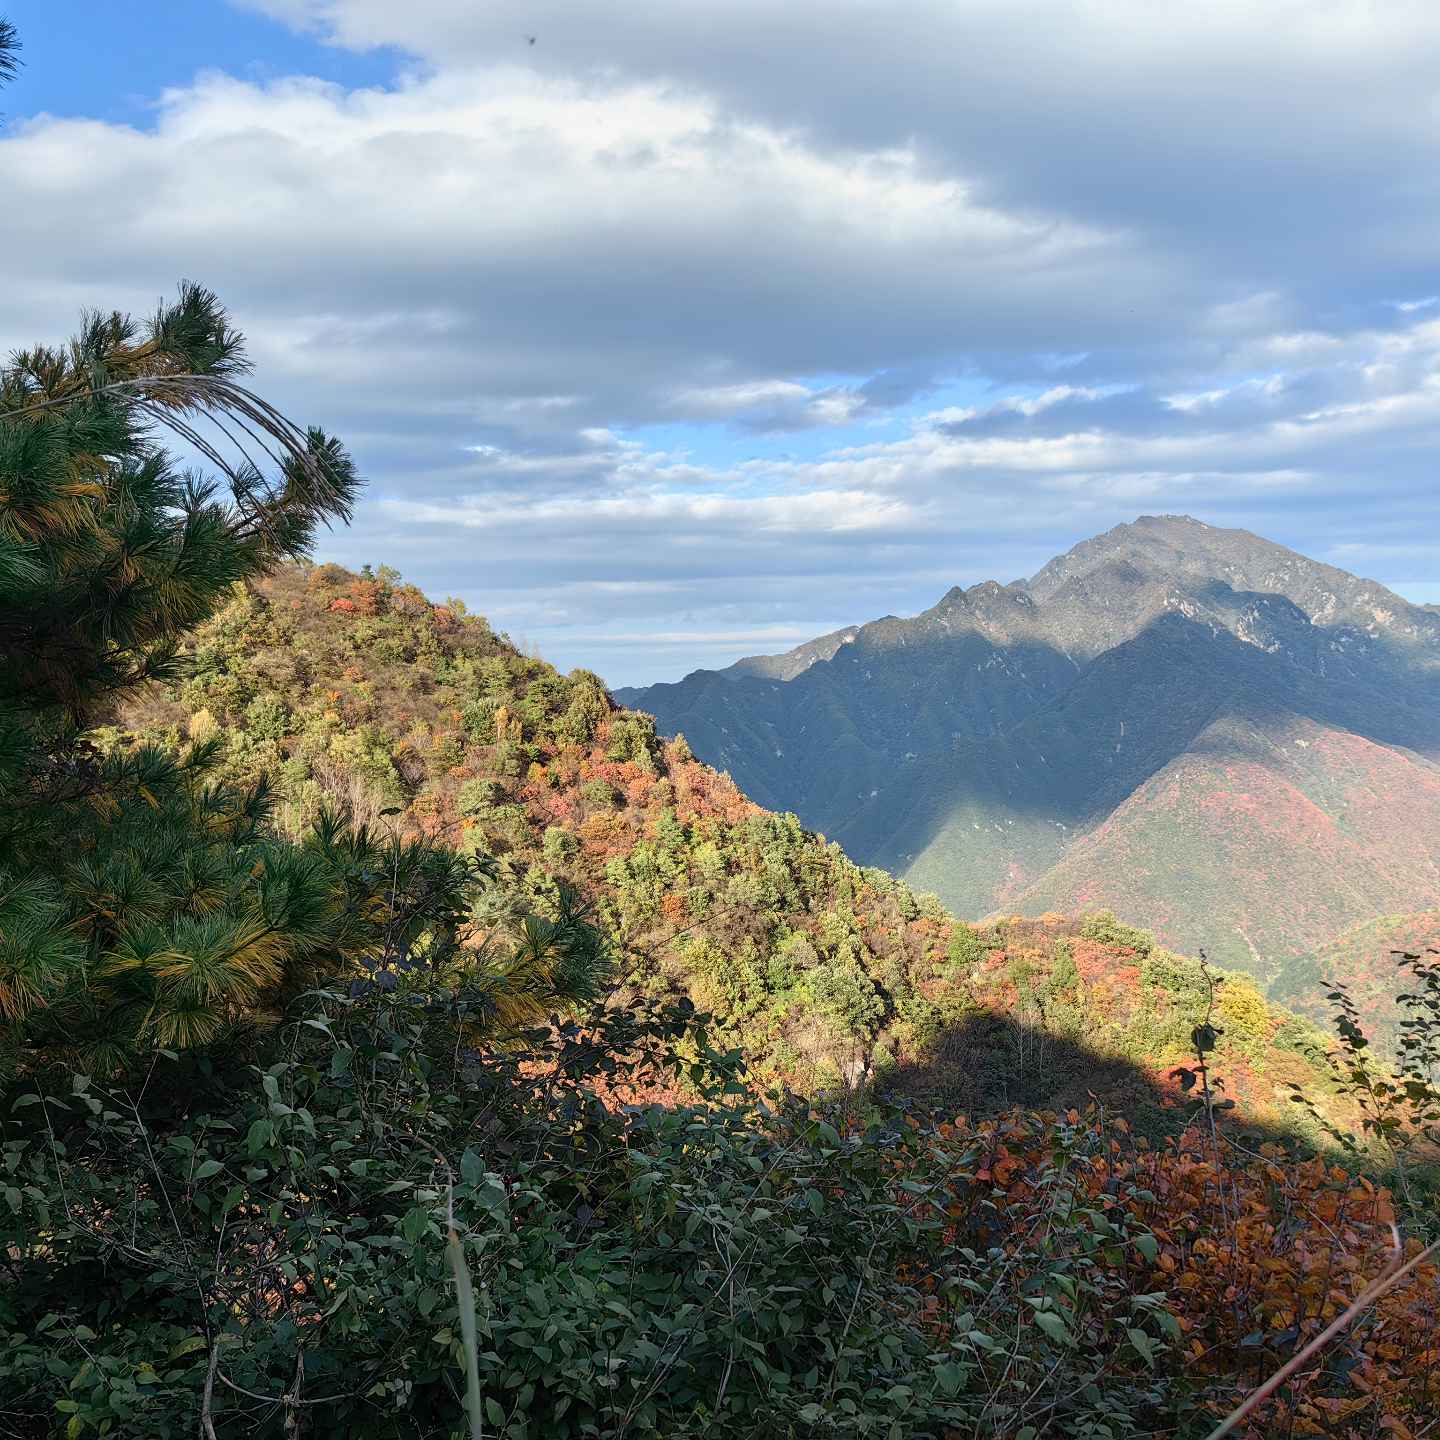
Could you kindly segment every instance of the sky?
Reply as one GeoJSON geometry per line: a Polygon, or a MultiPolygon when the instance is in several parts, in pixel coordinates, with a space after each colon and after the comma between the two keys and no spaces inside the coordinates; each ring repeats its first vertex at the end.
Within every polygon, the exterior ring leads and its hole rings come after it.
{"type": "Polygon", "coordinates": [[[562,668],[592,666],[616,686],[667,680],[887,614],[917,614],[952,586],[1027,576],[1078,541],[1144,514],[1179,513],[1249,529],[1422,601],[1440,600],[1440,6],[1370,0],[486,0],[0,0],[21,36],[25,69],[0,96],[0,245],[6,272],[0,351],[64,337],[85,306],[147,312],[183,278],[216,289],[249,341],[254,388],[293,417],[342,436],[370,483],[352,528],[321,537],[319,559],[393,565],[437,598],[454,596],[562,668]]]}

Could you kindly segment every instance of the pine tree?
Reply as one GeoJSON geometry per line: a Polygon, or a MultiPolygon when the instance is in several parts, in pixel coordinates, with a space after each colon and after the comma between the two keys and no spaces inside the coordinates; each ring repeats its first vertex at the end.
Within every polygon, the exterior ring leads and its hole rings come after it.
{"type": "Polygon", "coordinates": [[[154,748],[104,760],[85,735],[119,699],[154,681],[178,678],[178,640],[244,582],[308,548],[319,523],[348,517],[360,483],[342,447],[318,430],[301,431],[235,381],[247,368],[241,338],[212,294],[190,283],[143,326],[121,314],[90,314],[68,346],[21,352],[0,375],[0,1015],[12,1044],[49,1037],[88,1047],[93,1061],[112,1069],[145,1033],[160,1044],[194,1043],[212,1037],[224,1011],[275,987],[285,967],[323,942],[316,919],[326,913],[323,870],[314,858],[288,854],[262,833],[270,802],[263,786],[244,793],[206,782],[210,752],[197,745],[182,759],[154,748]],[[214,465],[225,483],[178,468],[158,438],[165,428],[214,465]],[[47,1017],[26,1034],[17,1024],[42,1009],[47,1017]]]}
{"type": "Polygon", "coordinates": [[[0,375],[0,1069],[62,1061],[90,1073],[122,1072],[146,1050],[242,1041],[276,1024],[294,997],[347,972],[398,976],[419,966],[486,968],[480,985],[491,997],[479,1014],[517,1024],[553,1005],[591,998],[604,956],[575,923],[516,934],[512,945],[464,955],[457,934],[486,866],[429,843],[406,843],[353,828],[343,814],[323,814],[303,847],[278,839],[267,825],[273,797],[266,781],[242,788],[215,780],[218,741],[196,741],[179,753],[154,745],[103,755],[88,735],[123,698],[152,683],[183,680],[179,640],[247,583],[309,550],[319,524],[348,519],[360,484],[344,448],[317,429],[301,430],[236,381],[247,370],[242,341],[212,293],[188,283],[144,325],[120,314],[90,314],[69,346],[22,352],[0,375]],[[158,438],[167,429],[221,477],[180,469],[158,438]]]}

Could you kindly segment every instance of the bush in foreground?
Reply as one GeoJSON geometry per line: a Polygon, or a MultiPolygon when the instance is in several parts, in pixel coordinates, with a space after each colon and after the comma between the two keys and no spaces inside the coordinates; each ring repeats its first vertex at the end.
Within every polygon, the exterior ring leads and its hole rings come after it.
{"type": "MultiPolygon", "coordinates": [[[[5,1123],[0,1356],[0,1424],[12,1434],[192,1435],[356,1437],[447,1436],[462,1432],[463,1346],[445,1239],[452,1222],[475,1283],[484,1417],[497,1436],[641,1436],[1204,1435],[1240,1395],[1346,1305],[1389,1254],[1388,1196],[1334,1169],[1202,1143],[1196,1131],[1162,1151],[1131,1143],[1123,1120],[1020,1113],[970,1127],[890,1108],[855,1117],[751,1103],[738,1079],[738,1055],[716,1050],[704,1016],[631,1008],[533,1032],[508,1053],[469,1050],[465,1023],[480,997],[418,972],[323,995],[268,1065],[226,1077],[196,1058],[162,1061],[141,1088],[108,1089],[76,1076],[67,1095],[20,1095],[5,1123]],[[638,1097],[680,1084],[699,1098],[689,1104],[644,1104],[638,1097]]],[[[1278,1403],[1294,1433],[1364,1433],[1436,1410],[1434,1272],[1424,1270],[1377,1307],[1278,1403]]]]}

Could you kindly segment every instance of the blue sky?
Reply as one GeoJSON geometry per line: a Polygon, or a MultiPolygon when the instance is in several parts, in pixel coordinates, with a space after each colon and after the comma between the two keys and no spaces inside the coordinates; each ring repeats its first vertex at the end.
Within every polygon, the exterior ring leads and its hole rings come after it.
{"type": "Polygon", "coordinates": [[[25,0],[0,7],[19,26],[27,69],[0,97],[6,347],[65,335],[84,305],[145,309],[183,277],[215,287],[249,338],[258,388],[294,415],[344,435],[372,484],[352,530],[325,538],[325,558],[393,563],[434,594],[458,596],[562,665],[592,664],[618,685],[668,678],[880,615],[925,609],[952,585],[1027,575],[1079,540],[1143,513],[1191,513],[1211,524],[1243,526],[1423,600],[1440,600],[1440,304],[1440,135],[1434,128],[1440,11],[1400,0],[1227,0],[1153,7],[1134,0],[788,0],[615,0],[602,9],[589,0],[250,0],[25,0]]]}
{"type": "Polygon", "coordinates": [[[214,68],[258,83],[286,75],[305,73],[349,88],[389,84],[404,60],[390,47],[356,51],[324,43],[314,34],[299,33],[279,20],[217,0],[9,0],[2,11],[21,32],[25,70],[2,104],[9,121],[47,111],[58,116],[82,116],[149,129],[155,125],[158,100],[165,89],[189,87],[199,72],[214,68]]]}

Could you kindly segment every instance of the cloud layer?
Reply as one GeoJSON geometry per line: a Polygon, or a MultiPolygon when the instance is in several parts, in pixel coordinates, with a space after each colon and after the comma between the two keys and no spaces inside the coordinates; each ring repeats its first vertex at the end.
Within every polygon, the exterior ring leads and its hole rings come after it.
{"type": "Polygon", "coordinates": [[[152,130],[43,116],[14,122],[0,143],[9,292],[0,338],[11,346],[63,333],[81,305],[147,306],[181,276],[204,280],[236,308],[268,396],[347,437],[373,483],[356,528],[326,545],[336,559],[389,561],[438,594],[458,594],[565,665],[594,662],[618,684],[658,679],[934,600],[952,583],[1016,578],[1082,537],[1144,512],[1182,511],[1252,529],[1395,586],[1439,580],[1432,454],[1440,431],[1435,85],[1440,19],[1430,6],[1347,3],[1159,7],[1127,3],[697,4],[496,3],[266,0],[259,8],[346,47],[394,45],[415,58],[390,89],[348,91],[301,77],[260,87],[214,72],[166,95],[152,130]]]}

